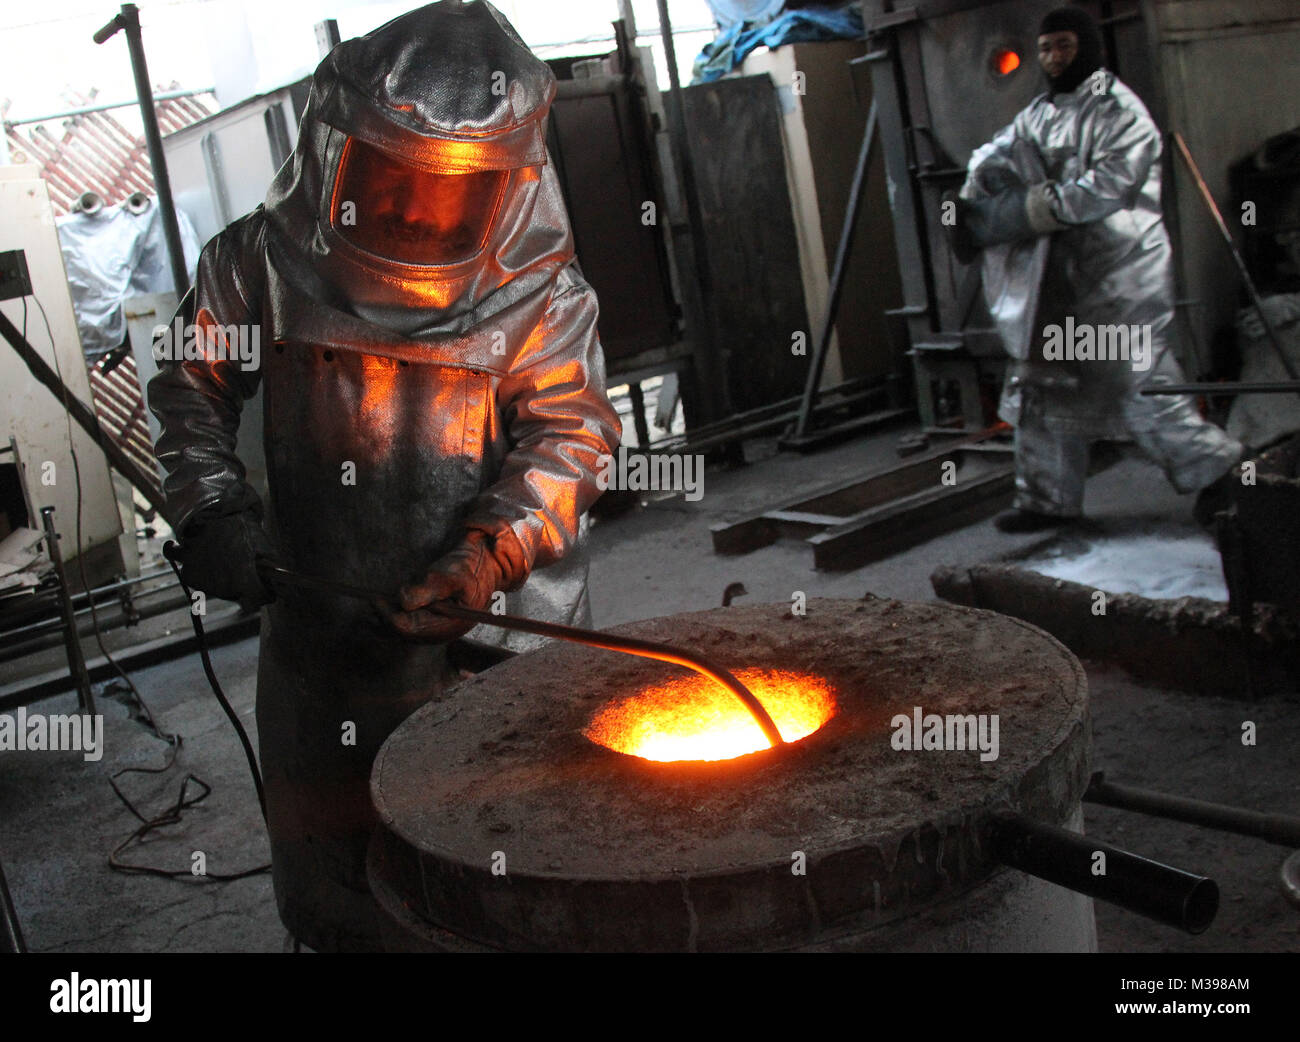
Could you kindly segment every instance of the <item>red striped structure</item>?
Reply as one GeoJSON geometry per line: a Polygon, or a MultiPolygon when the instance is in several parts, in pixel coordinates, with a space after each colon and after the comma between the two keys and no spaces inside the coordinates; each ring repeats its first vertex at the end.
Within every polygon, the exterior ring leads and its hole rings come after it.
{"type": "MultiPolygon", "coordinates": [[[[65,215],[82,192],[95,190],[108,206],[122,201],[137,190],[154,195],[154,185],[143,134],[132,133],[109,110],[66,117],[60,138],[50,131],[49,124],[14,126],[6,123],[5,128],[12,163],[37,165],[41,178],[46,181],[56,215],[65,215]]],[[[155,104],[160,130],[163,135],[181,129],[213,113],[216,100],[209,95],[159,100],[155,104]]],[[[88,95],[68,94],[72,107],[95,104],[95,91],[88,95]]],[[[157,90],[177,90],[175,85],[157,90]]]]}
{"type": "MultiPolygon", "coordinates": [[[[57,137],[46,124],[16,126],[4,124],[12,163],[34,165],[47,186],[56,216],[66,215],[82,192],[95,190],[108,206],[119,203],[138,190],[153,196],[154,184],[143,134],[132,133],[108,110],[63,118],[63,134],[57,137]]],[[[89,368],[93,405],[102,428],[148,475],[158,473],[135,359],[129,354],[107,375],[98,364],[89,368]]],[[[216,99],[206,96],[163,99],[155,103],[160,130],[165,135],[189,125],[213,113],[216,99]]],[[[95,91],[88,95],[68,94],[70,106],[94,105],[95,91]]],[[[159,91],[180,89],[176,83],[159,91]]]]}

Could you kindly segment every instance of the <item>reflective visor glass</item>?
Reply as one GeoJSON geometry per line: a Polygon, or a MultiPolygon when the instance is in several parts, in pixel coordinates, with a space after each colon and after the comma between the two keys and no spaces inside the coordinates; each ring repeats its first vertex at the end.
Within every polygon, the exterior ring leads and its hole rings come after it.
{"type": "Polygon", "coordinates": [[[369,253],[405,264],[437,266],[453,264],[469,259],[482,248],[493,220],[507,176],[507,171],[486,171],[461,174],[438,174],[412,166],[352,137],[345,148],[333,198],[331,220],[336,230],[353,244],[369,253]]]}

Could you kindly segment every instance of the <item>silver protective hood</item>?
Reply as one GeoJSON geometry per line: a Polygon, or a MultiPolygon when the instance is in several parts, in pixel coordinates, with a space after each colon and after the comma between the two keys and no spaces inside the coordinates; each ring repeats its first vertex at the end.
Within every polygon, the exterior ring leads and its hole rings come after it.
{"type": "Polygon", "coordinates": [[[544,124],[557,87],[551,70],[530,52],[506,20],[488,2],[434,3],[395,19],[366,36],[338,44],[318,67],[292,159],[279,171],[268,193],[265,210],[276,266],[300,294],[408,335],[458,334],[533,296],[541,307],[556,273],[573,260],[572,237],[557,179],[547,161],[544,124]],[[451,264],[403,262],[362,249],[345,233],[348,218],[360,225],[371,218],[366,199],[338,199],[339,173],[351,139],[437,175],[500,171],[505,182],[479,251],[451,264]],[[353,204],[340,221],[342,203],[353,204]]]}

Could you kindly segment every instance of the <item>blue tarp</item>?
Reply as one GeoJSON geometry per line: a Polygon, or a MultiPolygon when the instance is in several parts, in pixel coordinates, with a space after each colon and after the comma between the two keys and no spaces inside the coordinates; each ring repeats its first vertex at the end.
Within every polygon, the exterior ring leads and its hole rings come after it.
{"type": "Polygon", "coordinates": [[[762,22],[776,15],[785,4],[785,0],[706,0],[719,26],[728,27],[734,23],[743,21],[762,22]]]}
{"type": "Polygon", "coordinates": [[[694,63],[692,83],[706,83],[720,78],[738,67],[751,52],[762,46],[774,48],[783,44],[863,37],[864,29],[860,6],[856,4],[828,7],[807,7],[790,10],[778,10],[773,14],[755,21],[738,22],[723,27],[719,35],[704,48],[694,63]]]}

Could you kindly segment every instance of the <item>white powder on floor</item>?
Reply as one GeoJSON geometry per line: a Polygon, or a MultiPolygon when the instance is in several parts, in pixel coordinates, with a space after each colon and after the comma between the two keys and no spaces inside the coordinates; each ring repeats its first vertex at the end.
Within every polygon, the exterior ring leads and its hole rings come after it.
{"type": "Polygon", "coordinates": [[[1022,567],[1050,577],[1063,579],[1113,593],[1131,593],[1154,599],[1170,599],[1188,596],[1226,602],[1228,597],[1219,554],[1213,539],[1207,534],[1178,532],[1166,535],[1150,534],[1090,537],[1086,544],[1074,540],[1018,563],[1022,567]]]}

